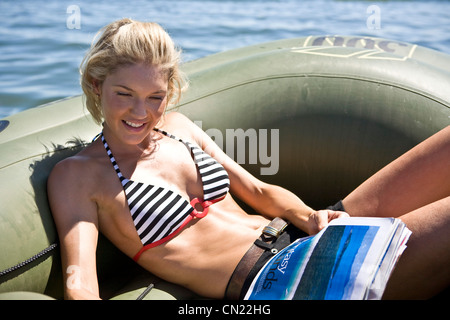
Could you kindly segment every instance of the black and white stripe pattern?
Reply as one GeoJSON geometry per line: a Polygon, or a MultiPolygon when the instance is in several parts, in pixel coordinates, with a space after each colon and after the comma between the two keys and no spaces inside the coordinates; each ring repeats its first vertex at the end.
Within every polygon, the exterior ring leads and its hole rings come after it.
{"type": "Polygon", "coordinates": [[[184,199],[179,195],[168,189],[151,185],[146,185],[142,183],[124,179],[128,181],[124,187],[132,217],[138,234],[144,246],[160,240],[168,236],[175,230],[179,228],[183,222],[190,214],[194,210],[188,201],[184,199]]]}
{"type": "MultiPolygon", "coordinates": [[[[130,211],[135,227],[143,245],[146,246],[158,241],[162,241],[178,229],[192,212],[195,210],[185,198],[169,189],[130,180],[123,176],[115,159],[102,133],[101,138],[108,155],[124,189],[130,211]]],[[[220,164],[198,147],[191,143],[182,141],[182,140],[162,130],[154,129],[169,137],[175,139],[185,144],[191,152],[199,170],[202,179],[204,194],[204,201],[216,200],[225,196],[229,189],[229,179],[225,170],[220,164]]]]}
{"type": "Polygon", "coordinates": [[[154,129],[157,131],[173,139],[180,141],[188,147],[198,168],[202,181],[204,194],[203,198],[204,202],[221,198],[226,195],[229,189],[229,185],[230,183],[228,175],[222,165],[196,145],[189,142],[186,142],[179,138],[160,129],[154,129]]]}

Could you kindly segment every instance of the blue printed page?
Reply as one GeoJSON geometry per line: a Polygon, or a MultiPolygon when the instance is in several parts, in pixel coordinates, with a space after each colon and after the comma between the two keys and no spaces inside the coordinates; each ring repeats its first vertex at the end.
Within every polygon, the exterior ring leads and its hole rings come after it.
{"type": "Polygon", "coordinates": [[[300,274],[306,265],[306,264],[317,239],[316,237],[309,237],[296,240],[290,245],[279,252],[263,267],[255,278],[245,298],[249,300],[283,300],[288,299],[289,291],[284,289],[294,286],[296,281],[295,274],[297,270],[300,274]]]}
{"type": "MultiPolygon", "coordinates": [[[[366,298],[369,288],[373,286],[374,280],[388,250],[391,246],[393,237],[397,229],[399,220],[387,218],[344,218],[335,220],[325,229],[315,236],[297,240],[273,257],[259,272],[246,295],[245,299],[266,300],[302,299],[319,300],[333,300],[362,299],[366,298]]],[[[378,286],[384,290],[385,282],[378,286]]],[[[388,277],[377,277],[386,281],[388,277]]],[[[394,239],[402,241],[400,236],[394,239]]],[[[392,250],[397,250],[397,246],[392,250]]]]}

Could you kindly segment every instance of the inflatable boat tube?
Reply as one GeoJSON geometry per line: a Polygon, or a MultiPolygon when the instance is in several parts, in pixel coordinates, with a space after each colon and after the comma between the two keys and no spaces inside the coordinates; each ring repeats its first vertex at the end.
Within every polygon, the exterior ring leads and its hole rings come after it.
{"type": "MultiPolygon", "coordinates": [[[[333,204],[390,161],[450,123],[450,55],[411,44],[383,39],[339,36],[320,36],[277,41],[224,52],[187,63],[183,68],[190,79],[190,88],[176,108],[171,108],[188,116],[204,129],[228,154],[262,180],[286,187],[317,209],[333,204]]],[[[63,287],[57,235],[47,201],[46,180],[55,163],[77,152],[101,130],[83,106],[82,98],[78,96],[27,110],[0,120],[0,181],[2,187],[0,205],[0,298],[31,297],[63,298],[63,287]]],[[[98,271],[101,294],[104,299],[194,299],[196,295],[180,287],[161,280],[143,271],[118,251],[105,238],[100,238],[98,249],[98,271]]]]}

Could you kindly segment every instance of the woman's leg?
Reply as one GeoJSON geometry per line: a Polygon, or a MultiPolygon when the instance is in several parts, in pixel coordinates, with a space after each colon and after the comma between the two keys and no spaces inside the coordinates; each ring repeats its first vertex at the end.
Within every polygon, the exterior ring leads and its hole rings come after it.
{"type": "Polygon", "coordinates": [[[450,286],[450,151],[450,125],[406,153],[388,165],[366,181],[342,201],[345,209],[351,216],[377,216],[398,217],[403,220],[412,232],[408,245],[387,285],[384,298],[429,298],[450,286]]]}
{"type": "Polygon", "coordinates": [[[401,257],[389,281],[383,297],[385,299],[427,299],[434,296],[450,286],[450,196],[416,210],[400,217],[412,232],[410,239],[407,244],[407,248],[401,257]]]}
{"type": "Polygon", "coordinates": [[[362,184],[343,200],[344,209],[351,215],[358,216],[377,216],[398,217],[409,212],[450,195],[450,126],[448,126],[412,149],[379,171],[362,184]]]}

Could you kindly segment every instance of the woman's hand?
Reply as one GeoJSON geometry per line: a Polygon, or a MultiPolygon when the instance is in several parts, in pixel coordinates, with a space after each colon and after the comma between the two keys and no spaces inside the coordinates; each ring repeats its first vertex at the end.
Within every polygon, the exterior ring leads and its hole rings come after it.
{"type": "Polygon", "coordinates": [[[334,211],[324,209],[326,210],[313,211],[310,215],[307,224],[307,230],[308,234],[312,235],[317,233],[328,225],[328,223],[334,219],[345,217],[349,217],[348,213],[341,211],[334,211]]]}

